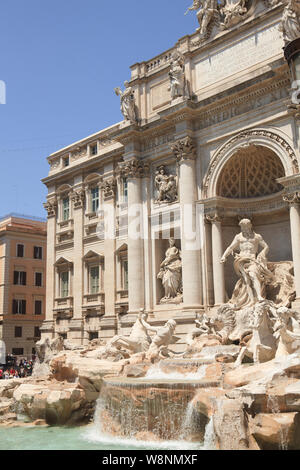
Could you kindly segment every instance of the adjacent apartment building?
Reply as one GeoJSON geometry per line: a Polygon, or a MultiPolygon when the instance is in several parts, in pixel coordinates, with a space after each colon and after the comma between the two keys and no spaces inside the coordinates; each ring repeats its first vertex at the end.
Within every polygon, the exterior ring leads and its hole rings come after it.
{"type": "Polygon", "coordinates": [[[47,235],[46,224],[42,219],[32,218],[12,214],[0,219],[0,340],[4,341],[6,346],[6,353],[30,359],[35,353],[35,344],[40,338],[40,328],[45,316],[46,255],[46,241],[47,235]]]}

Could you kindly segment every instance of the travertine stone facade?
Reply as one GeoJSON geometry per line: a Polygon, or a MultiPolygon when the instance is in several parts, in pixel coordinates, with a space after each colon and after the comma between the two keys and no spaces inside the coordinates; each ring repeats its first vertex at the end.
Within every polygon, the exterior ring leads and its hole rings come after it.
{"type": "Polygon", "coordinates": [[[46,305],[45,301],[47,242],[46,222],[23,216],[10,215],[0,220],[0,340],[5,342],[6,353],[31,359],[35,352],[35,343],[40,339],[40,328],[45,318],[46,305]]]}
{"type": "MultiPolygon", "coordinates": [[[[61,334],[78,343],[84,343],[95,337],[112,338],[116,333],[126,335],[134,323],[140,308],[149,312],[149,322],[159,325],[174,317],[178,323],[177,334],[184,334],[195,319],[196,313],[210,310],[230,299],[237,279],[231,263],[221,264],[220,260],[225,248],[239,231],[239,220],[248,218],[270,247],[270,261],[293,261],[297,291],[295,305],[300,301],[299,128],[296,115],[287,105],[289,101],[290,73],[283,56],[283,36],[280,30],[284,8],[282,2],[248,1],[244,12],[240,1],[232,11],[228,1],[222,8],[215,2],[206,2],[202,12],[198,12],[199,30],[180,39],[174,47],[151,60],[132,65],[130,82],[126,85],[130,101],[124,105],[122,92],[117,88],[125,120],[49,156],[50,172],[44,182],[48,188],[48,258],[47,307],[43,335],[52,337],[61,334]],[[180,295],[166,302],[162,275],[158,277],[169,246],[169,238],[174,238],[182,261],[182,285],[180,295]],[[143,228],[143,237],[130,237],[130,230],[135,224],[143,228]],[[196,243],[191,243],[189,228],[198,234],[196,243]],[[126,111],[125,105],[136,112],[134,120],[126,111]],[[104,237],[105,225],[109,227],[113,237],[104,237]],[[137,219],[136,207],[140,208],[137,219]]],[[[171,259],[162,267],[172,280],[171,259]]]]}

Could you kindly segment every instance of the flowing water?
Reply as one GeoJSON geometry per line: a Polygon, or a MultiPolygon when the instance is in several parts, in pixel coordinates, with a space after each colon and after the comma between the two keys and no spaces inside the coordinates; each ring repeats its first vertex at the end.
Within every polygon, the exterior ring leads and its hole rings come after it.
{"type": "Polygon", "coordinates": [[[280,415],[280,408],[278,400],[279,399],[275,396],[269,395],[268,398],[267,406],[269,411],[274,415],[278,417],[279,423],[279,437],[280,441],[279,446],[279,450],[288,450],[288,427],[283,424],[285,423],[280,423],[280,419],[282,419],[280,415]]]}

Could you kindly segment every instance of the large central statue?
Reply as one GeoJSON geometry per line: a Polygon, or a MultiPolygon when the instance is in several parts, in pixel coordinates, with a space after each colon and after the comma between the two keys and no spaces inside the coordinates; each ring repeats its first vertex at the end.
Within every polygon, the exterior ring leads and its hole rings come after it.
{"type": "Polygon", "coordinates": [[[233,293],[233,296],[230,302],[238,308],[248,307],[253,305],[258,301],[266,300],[266,283],[272,279],[272,274],[268,268],[267,263],[267,255],[269,251],[269,247],[263,239],[261,235],[257,234],[253,231],[251,221],[246,218],[240,221],[241,233],[236,236],[231,244],[227,249],[221,259],[221,263],[225,263],[227,258],[231,253],[234,257],[234,269],[240,279],[233,293]],[[234,253],[237,249],[240,253],[234,253]],[[261,246],[262,250],[258,251],[261,246]]]}

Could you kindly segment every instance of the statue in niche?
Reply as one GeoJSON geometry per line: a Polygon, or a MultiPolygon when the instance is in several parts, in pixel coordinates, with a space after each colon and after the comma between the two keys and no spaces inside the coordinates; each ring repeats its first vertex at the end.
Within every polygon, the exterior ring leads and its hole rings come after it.
{"type": "Polygon", "coordinates": [[[120,97],[121,105],[121,111],[124,117],[125,121],[129,121],[132,123],[137,123],[138,120],[136,111],[134,91],[132,87],[130,86],[128,81],[124,82],[125,89],[122,93],[122,91],[119,87],[114,89],[116,95],[120,97]]]}
{"type": "Polygon", "coordinates": [[[240,278],[240,280],[236,286],[232,298],[230,302],[239,308],[251,306],[258,302],[266,299],[266,286],[267,282],[272,280],[273,276],[267,265],[267,255],[269,251],[269,247],[260,234],[256,234],[253,230],[251,221],[247,219],[243,219],[240,223],[241,233],[236,236],[231,244],[227,249],[221,259],[221,263],[225,263],[227,258],[231,253],[234,257],[234,267],[235,271],[240,278]],[[233,253],[238,249],[240,253],[233,253]],[[259,252],[259,247],[262,247],[262,251],[259,252]]]}
{"type": "Polygon", "coordinates": [[[160,270],[157,277],[162,280],[162,283],[165,291],[165,295],[163,299],[161,299],[161,303],[182,303],[182,263],[180,250],[175,246],[175,241],[172,237],[169,241],[169,247],[166,253],[164,261],[160,264],[160,270]]]}
{"type": "Polygon", "coordinates": [[[189,11],[198,10],[197,14],[197,18],[199,23],[200,29],[199,27],[200,38],[207,38],[210,34],[210,30],[214,20],[216,14],[218,14],[218,0],[194,0],[192,6],[188,8],[187,12],[185,13],[186,15],[189,11]]]}
{"type": "Polygon", "coordinates": [[[175,99],[179,97],[189,97],[188,84],[185,75],[185,70],[184,57],[179,51],[175,51],[172,55],[170,64],[171,66],[169,74],[170,84],[169,90],[171,93],[171,99],[175,99]]]}
{"type": "Polygon", "coordinates": [[[177,182],[177,177],[174,175],[168,175],[165,166],[160,166],[156,172],[155,179],[155,187],[158,193],[155,202],[158,203],[170,203],[174,202],[178,199],[177,182]]]}
{"type": "Polygon", "coordinates": [[[280,30],[282,31],[285,44],[286,45],[292,41],[300,37],[300,0],[289,0],[283,12],[282,21],[281,20],[280,30]]]}
{"type": "Polygon", "coordinates": [[[246,6],[247,0],[223,0],[220,6],[220,12],[224,17],[223,22],[221,25],[221,29],[226,29],[231,27],[243,20],[248,10],[246,6]]]}

